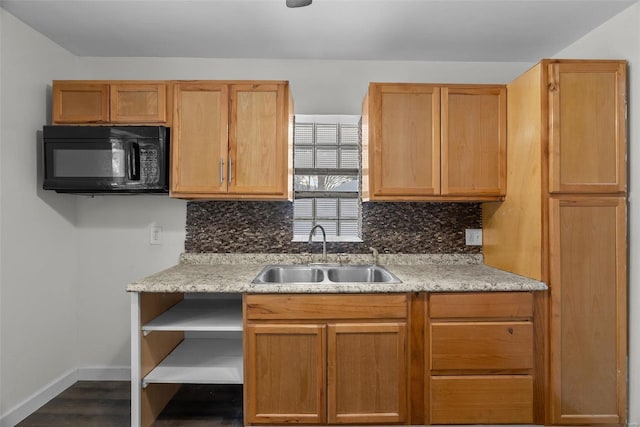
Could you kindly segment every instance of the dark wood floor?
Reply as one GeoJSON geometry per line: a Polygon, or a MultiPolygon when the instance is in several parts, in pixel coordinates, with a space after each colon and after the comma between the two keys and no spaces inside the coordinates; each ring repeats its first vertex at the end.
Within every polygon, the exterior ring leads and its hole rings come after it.
{"type": "MultiPolygon", "coordinates": [[[[17,425],[17,427],[121,427],[130,426],[130,383],[119,381],[79,381],[17,425]]],[[[235,427],[243,426],[242,405],[242,385],[183,385],[155,422],[153,427],[179,427],[224,426],[235,427]]]]}

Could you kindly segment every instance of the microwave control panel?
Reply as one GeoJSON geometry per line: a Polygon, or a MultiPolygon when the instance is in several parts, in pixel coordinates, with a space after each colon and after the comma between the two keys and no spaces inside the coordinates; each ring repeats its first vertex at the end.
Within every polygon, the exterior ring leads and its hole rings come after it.
{"type": "Polygon", "coordinates": [[[159,172],[159,157],[158,148],[151,146],[145,146],[141,144],[140,149],[140,182],[150,184],[157,183],[160,181],[159,172]]]}

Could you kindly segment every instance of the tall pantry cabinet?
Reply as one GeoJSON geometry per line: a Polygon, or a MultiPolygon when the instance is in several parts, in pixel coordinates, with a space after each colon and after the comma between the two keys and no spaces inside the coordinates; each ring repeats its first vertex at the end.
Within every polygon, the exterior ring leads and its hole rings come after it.
{"type": "Polygon", "coordinates": [[[547,282],[550,289],[549,300],[542,305],[548,312],[547,337],[548,348],[540,355],[546,367],[545,404],[548,424],[625,424],[627,409],[627,339],[626,122],[626,61],[544,60],[508,85],[507,190],[504,202],[483,204],[484,254],[486,264],[547,282]]]}

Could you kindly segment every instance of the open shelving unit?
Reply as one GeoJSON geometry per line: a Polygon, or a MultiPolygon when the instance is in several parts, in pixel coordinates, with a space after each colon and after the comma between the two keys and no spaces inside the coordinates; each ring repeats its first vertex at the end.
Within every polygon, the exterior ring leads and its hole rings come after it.
{"type": "Polygon", "coordinates": [[[227,384],[243,384],[242,324],[242,303],[240,298],[216,295],[197,296],[189,295],[184,300],[140,327],[145,336],[156,332],[177,331],[185,332],[184,340],[142,379],[142,387],[155,383],[227,384]]]}
{"type": "Polygon", "coordinates": [[[226,339],[190,338],[185,340],[143,379],[143,387],[152,383],[180,383],[203,384],[243,384],[242,339],[226,339]]]}
{"type": "Polygon", "coordinates": [[[142,326],[142,330],[145,335],[155,331],[203,331],[242,332],[242,309],[241,300],[228,298],[218,299],[207,297],[200,298],[186,298],[167,311],[142,326]]]}

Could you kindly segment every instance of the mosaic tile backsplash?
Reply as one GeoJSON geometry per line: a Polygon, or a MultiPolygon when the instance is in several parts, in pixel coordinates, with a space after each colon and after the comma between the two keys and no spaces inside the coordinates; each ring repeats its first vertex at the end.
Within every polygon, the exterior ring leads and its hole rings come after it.
{"type": "MultiPolygon", "coordinates": [[[[406,254],[425,253],[439,254],[450,253],[476,254],[481,252],[481,247],[465,245],[465,228],[481,228],[481,207],[479,203],[366,202],[362,204],[362,243],[327,242],[327,251],[331,253],[370,253],[369,247],[375,247],[381,253],[402,253],[406,254]]],[[[293,202],[203,201],[196,201],[187,203],[185,251],[191,253],[215,252],[220,253],[321,253],[321,243],[292,242],[293,228],[293,202]]]]}

